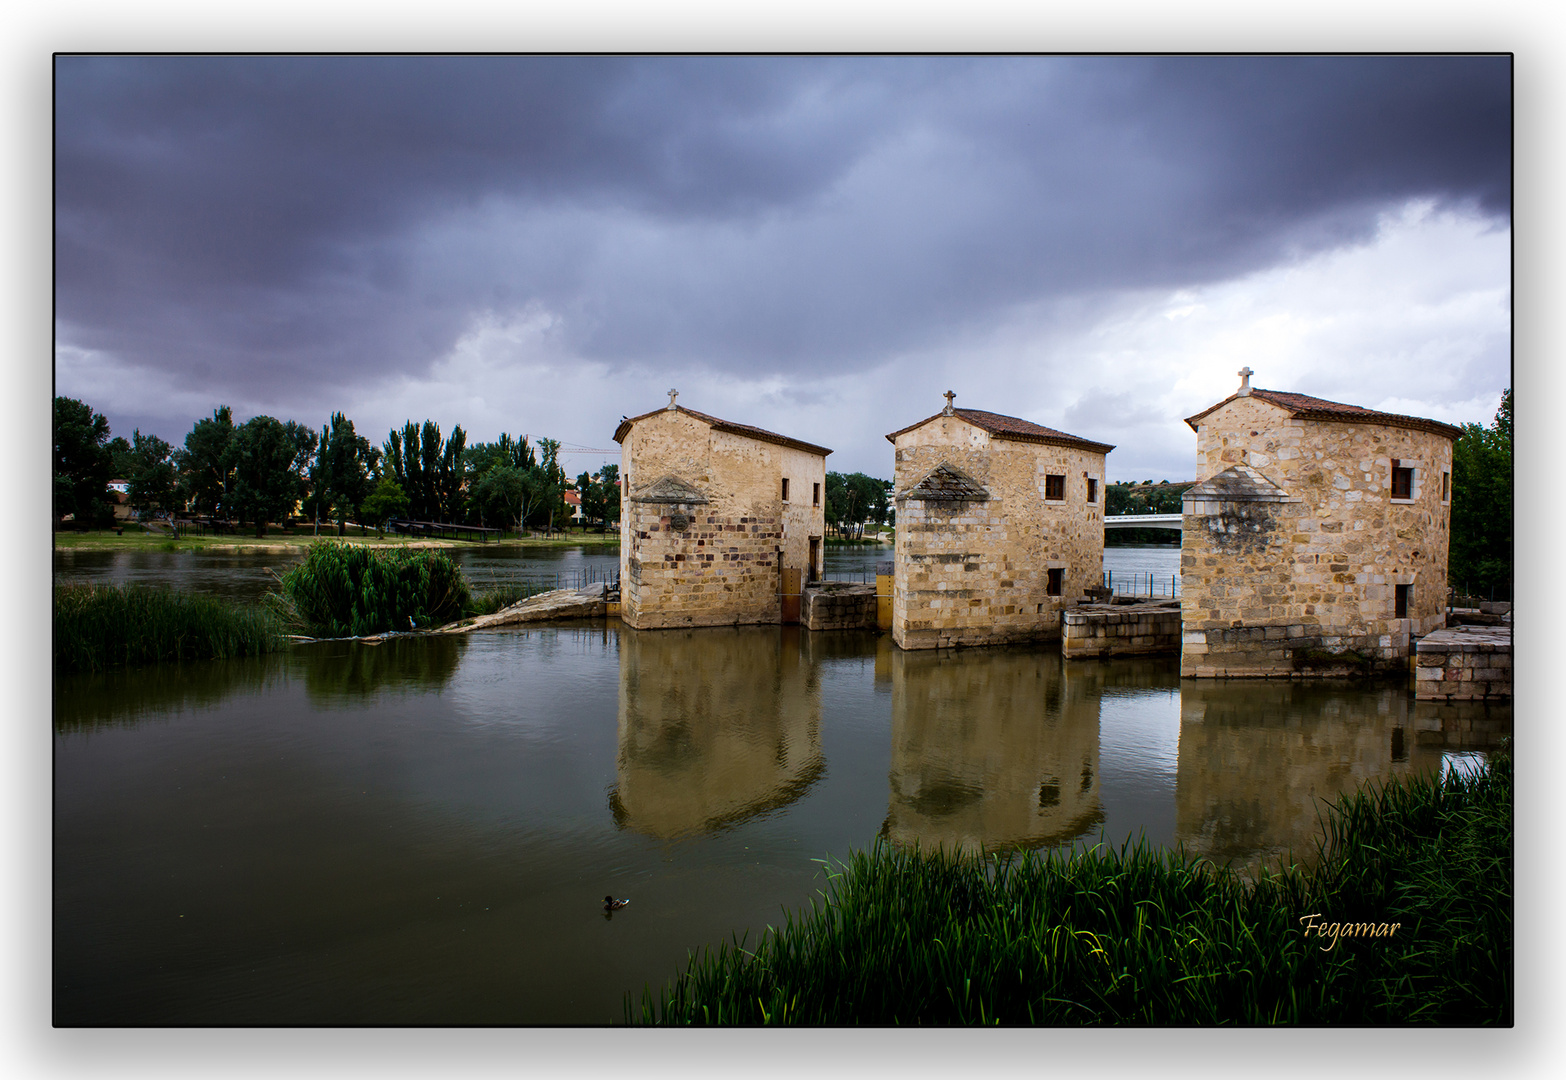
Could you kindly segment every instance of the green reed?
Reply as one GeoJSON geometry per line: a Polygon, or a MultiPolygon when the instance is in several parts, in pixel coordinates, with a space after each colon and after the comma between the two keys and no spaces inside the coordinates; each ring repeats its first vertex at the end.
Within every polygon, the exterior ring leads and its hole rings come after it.
{"type": "Polygon", "coordinates": [[[1398,781],[1342,799],[1329,809],[1317,865],[1244,878],[1237,872],[1141,844],[984,857],[898,850],[881,843],[831,870],[823,898],[749,946],[743,938],[700,955],[666,988],[625,1004],[631,1022],[689,1024],[1283,1024],[1511,1023],[1511,771],[1504,759],[1477,777],[1398,781]],[[1304,937],[1300,918],[1309,914],[1328,922],[1402,923],[1394,935],[1374,939],[1304,937]]]}
{"type": "Polygon", "coordinates": [[[54,596],[54,663],[56,673],[90,672],[162,662],[236,658],[278,650],[286,643],[283,623],[276,614],[258,605],[237,605],[214,598],[147,586],[68,585],[57,587],[54,596]]]}
{"type": "Polygon", "coordinates": [[[281,577],[282,594],[304,626],[320,637],[366,636],[385,632],[427,628],[459,618],[472,599],[469,587],[458,565],[442,551],[374,548],[320,540],[309,547],[304,560],[281,577]]]}

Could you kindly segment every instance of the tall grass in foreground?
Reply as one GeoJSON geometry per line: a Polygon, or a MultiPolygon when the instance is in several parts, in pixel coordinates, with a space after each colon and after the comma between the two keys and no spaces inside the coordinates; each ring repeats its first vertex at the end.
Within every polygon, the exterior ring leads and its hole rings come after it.
{"type": "Polygon", "coordinates": [[[318,636],[337,637],[361,636],[433,626],[458,618],[471,600],[470,589],[458,565],[442,551],[373,548],[320,540],[309,547],[305,559],[281,578],[282,593],[302,623],[318,636]]]}
{"type": "Polygon", "coordinates": [[[1480,776],[1398,781],[1340,799],[1328,812],[1320,862],[1312,869],[1264,873],[1250,882],[1230,870],[1138,845],[984,858],[898,851],[879,844],[835,870],[822,902],[763,936],[752,950],[741,941],[701,955],[667,989],[626,1003],[628,1021],[686,1024],[1403,1024],[1510,1024],[1512,1017],[1511,768],[1501,758],[1480,776]],[[1321,922],[1402,924],[1391,937],[1323,939],[1301,935],[1306,914],[1321,922]]]}
{"type": "Polygon", "coordinates": [[[209,597],[144,586],[69,585],[57,587],[54,596],[54,664],[56,673],[89,672],[161,662],[235,658],[281,649],[286,640],[282,621],[272,612],[255,605],[239,606],[209,597]]]}

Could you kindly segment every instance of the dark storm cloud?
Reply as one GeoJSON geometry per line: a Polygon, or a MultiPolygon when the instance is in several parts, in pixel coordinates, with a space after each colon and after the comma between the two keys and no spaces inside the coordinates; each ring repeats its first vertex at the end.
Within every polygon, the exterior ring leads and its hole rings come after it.
{"type": "Polygon", "coordinates": [[[60,58],[56,87],[57,297],[63,337],[129,361],[265,396],[265,386],[305,378],[348,384],[371,373],[416,372],[447,351],[475,313],[539,303],[564,316],[564,351],[617,363],[691,361],[745,372],[761,362],[803,372],[863,367],[986,320],[1014,304],[1095,291],[1208,282],[1363,234],[1386,206],[1418,195],[1509,215],[1511,74],[1506,58],[733,59],[729,58],[60,58]]]}

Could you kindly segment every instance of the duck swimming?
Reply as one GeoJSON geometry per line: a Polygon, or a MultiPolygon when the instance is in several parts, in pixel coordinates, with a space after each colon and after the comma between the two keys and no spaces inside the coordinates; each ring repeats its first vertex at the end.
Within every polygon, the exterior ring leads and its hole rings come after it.
{"type": "Polygon", "coordinates": [[[612,895],[606,895],[604,902],[604,908],[606,912],[612,912],[620,909],[626,906],[630,903],[630,899],[616,899],[612,895]]]}

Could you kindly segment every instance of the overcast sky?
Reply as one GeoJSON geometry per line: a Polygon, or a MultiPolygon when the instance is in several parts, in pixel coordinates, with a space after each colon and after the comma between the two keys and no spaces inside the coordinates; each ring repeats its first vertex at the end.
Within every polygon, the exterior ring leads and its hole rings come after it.
{"type": "MultiPolygon", "coordinates": [[[[672,386],[684,405],[835,448],[827,468],[891,476],[890,432],[937,411],[950,388],[958,405],[1007,413],[1118,446],[1108,459],[1111,479],[1190,479],[1196,440],[1181,420],[1230,394],[1247,364],[1257,385],[1454,422],[1489,420],[1511,375],[1511,67],[1506,57],[1200,58],[58,58],[55,70],[56,392],[88,401],[127,439],[137,426],[176,443],[219,404],[319,426],[340,409],[377,444],[407,419],[463,426],[471,442],[507,432],[608,449],[618,419],[664,405],[672,386]]],[[[579,453],[564,460],[572,473],[616,458],[579,453]]]]}

